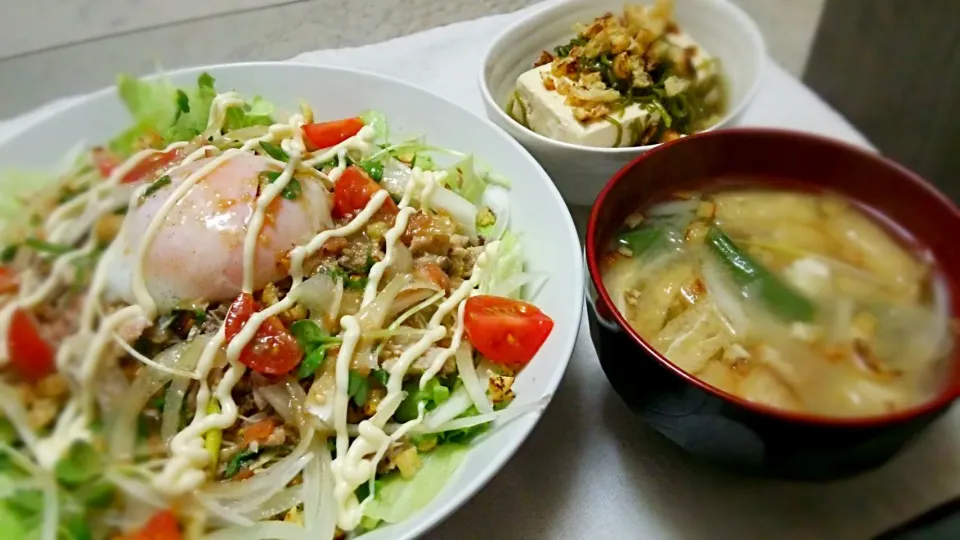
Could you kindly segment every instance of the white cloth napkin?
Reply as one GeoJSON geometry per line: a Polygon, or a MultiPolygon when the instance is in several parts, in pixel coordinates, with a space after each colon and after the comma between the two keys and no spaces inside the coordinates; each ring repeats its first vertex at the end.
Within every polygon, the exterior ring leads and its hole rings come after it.
{"type": "MultiPolygon", "coordinates": [[[[600,368],[584,321],[567,375],[540,424],[510,463],[471,501],[426,537],[433,539],[697,539],[864,540],[960,493],[960,414],[956,409],[932,427],[918,443],[881,469],[850,480],[826,484],[804,484],[743,477],[724,472],[682,454],[672,444],[634,419],[608,384],[600,368]]],[[[537,6],[520,12],[461,23],[359,48],[306,52],[293,61],[338,65],[380,72],[421,85],[483,115],[476,73],[485,47],[501,29],[537,6]]],[[[814,132],[868,146],[868,142],[818,97],[771,61],[768,65],[761,94],[744,116],[743,124],[784,127],[814,132]]],[[[76,98],[68,98],[0,124],[0,142],[32,121],[68,106],[76,98]]]]}

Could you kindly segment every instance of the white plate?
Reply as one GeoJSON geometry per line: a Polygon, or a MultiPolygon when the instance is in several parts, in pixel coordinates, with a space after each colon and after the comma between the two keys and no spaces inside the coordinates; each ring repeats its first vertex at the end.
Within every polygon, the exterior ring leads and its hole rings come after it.
{"type": "MultiPolygon", "coordinates": [[[[490,122],[441,97],[401,81],[369,73],[338,68],[288,63],[244,63],[185,69],[166,74],[177,86],[195,85],[197,76],[205,70],[215,77],[218,91],[236,90],[248,98],[258,94],[285,110],[296,111],[298,97],[309,101],[317,119],[334,119],[352,116],[371,108],[386,114],[392,139],[423,134],[431,144],[471,153],[512,182],[510,228],[520,234],[530,270],[549,274],[549,279],[532,300],[555,321],[554,331],[531,363],[520,375],[515,386],[518,404],[533,402],[556,391],[571,356],[581,319],[583,272],[578,237],[572,220],[556,188],[538,163],[515,141],[490,122]]],[[[101,144],[130,126],[129,116],[111,87],[85,97],[67,109],[30,126],[0,145],[0,169],[26,166],[49,168],[81,140],[101,144]]],[[[428,530],[464,503],[503,466],[529,434],[541,415],[533,412],[496,429],[476,443],[446,487],[427,507],[403,523],[382,527],[362,537],[366,540],[412,538],[428,530]]]]}

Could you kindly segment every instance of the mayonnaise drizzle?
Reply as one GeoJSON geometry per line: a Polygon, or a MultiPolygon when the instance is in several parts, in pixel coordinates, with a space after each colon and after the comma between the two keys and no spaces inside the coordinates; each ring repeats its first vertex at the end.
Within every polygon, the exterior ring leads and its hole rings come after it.
{"type": "MultiPolygon", "coordinates": [[[[351,530],[357,527],[362,517],[363,509],[355,494],[355,489],[375,475],[377,464],[393,440],[383,429],[406,395],[402,388],[403,379],[412,364],[447,333],[442,320],[466,299],[478,285],[485,274],[491,258],[495,256],[499,242],[491,242],[478,257],[469,280],[464,281],[445,301],[440,304],[428,323],[425,334],[415,343],[406,349],[390,368],[386,396],[380,401],[375,415],[357,425],[358,435],[350,445],[345,444],[349,435],[346,424],[347,387],[350,356],[338,355],[336,392],[334,397],[335,425],[338,437],[337,454],[332,466],[335,482],[335,499],[338,505],[338,526],[344,530],[351,530]]],[[[423,419],[422,407],[417,418],[406,423],[394,434],[397,438],[417,426],[423,419]]],[[[356,322],[351,315],[340,320],[343,327],[356,322]]],[[[458,318],[458,326],[462,324],[462,319],[458,318]]]]}
{"type": "MultiPolygon", "coordinates": [[[[357,233],[384,203],[388,195],[384,190],[374,195],[362,212],[342,228],[323,231],[305,245],[294,248],[290,253],[290,273],[294,282],[283,300],[253,315],[227,346],[227,358],[231,367],[218,385],[215,394],[220,406],[220,413],[206,414],[210,395],[206,379],[216,353],[225,341],[225,329],[222,324],[216,337],[205,347],[197,366],[197,374],[201,382],[197,396],[196,413],[191,423],[171,440],[171,457],[153,483],[157,489],[171,496],[176,496],[197,488],[206,480],[206,473],[202,470],[209,458],[203,444],[203,434],[213,429],[227,429],[237,420],[237,409],[232,397],[232,388],[241,378],[246,369],[237,361],[242,351],[254,337],[260,326],[268,318],[290,308],[297,299],[297,289],[303,280],[303,263],[306,257],[320,249],[329,238],[357,233]]],[[[304,149],[301,132],[302,117],[295,115],[288,124],[270,126],[267,136],[249,141],[240,150],[258,143],[266,137],[282,134],[288,136],[280,144],[291,156],[280,177],[266,188],[258,199],[255,211],[248,225],[244,246],[244,292],[252,293],[256,243],[262,226],[266,209],[291,180],[304,149]]],[[[338,152],[351,148],[366,152],[369,148],[368,140],[374,131],[361,129],[357,135],[338,145],[338,152]]]]}

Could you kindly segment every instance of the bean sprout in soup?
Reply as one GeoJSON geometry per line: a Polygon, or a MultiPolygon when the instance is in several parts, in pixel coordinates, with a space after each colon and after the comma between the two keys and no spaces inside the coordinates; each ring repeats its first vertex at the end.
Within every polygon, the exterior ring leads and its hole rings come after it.
{"type": "Polygon", "coordinates": [[[675,365],[712,386],[749,401],[791,411],[838,417],[881,415],[915,406],[932,399],[940,390],[947,364],[944,360],[953,347],[952,320],[945,284],[924,252],[896,238],[858,206],[836,195],[740,188],[680,194],[630,215],[614,238],[602,267],[603,282],[615,305],[636,332],[675,365]]]}

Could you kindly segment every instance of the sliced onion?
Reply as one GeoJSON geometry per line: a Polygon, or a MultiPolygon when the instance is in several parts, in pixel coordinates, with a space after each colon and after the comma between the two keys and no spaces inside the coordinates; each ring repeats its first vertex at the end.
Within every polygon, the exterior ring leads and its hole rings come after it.
{"type": "Polygon", "coordinates": [[[402,197],[405,191],[407,184],[412,180],[413,170],[398,160],[391,158],[383,161],[384,169],[381,184],[393,197],[402,197]]]}
{"type": "Polygon", "coordinates": [[[142,368],[121,400],[108,430],[108,451],[111,458],[117,460],[127,460],[132,459],[136,445],[137,431],[137,420],[142,410],[152,396],[158,392],[172,377],[166,373],[142,368]]]}
{"type": "Polygon", "coordinates": [[[413,257],[408,247],[401,242],[394,243],[394,249],[390,264],[386,270],[385,275],[391,277],[412,272],[413,268],[413,257]]]}
{"type": "Polygon", "coordinates": [[[368,347],[363,350],[356,352],[351,360],[351,367],[352,369],[361,371],[377,369],[379,367],[378,352],[371,347],[368,347]]]}
{"type": "Polygon", "coordinates": [[[180,424],[182,407],[187,391],[191,383],[191,379],[181,378],[175,378],[169,386],[165,395],[160,434],[162,439],[168,443],[176,435],[180,428],[180,424]]]}
{"type": "Polygon", "coordinates": [[[240,503],[266,492],[268,498],[286,486],[290,479],[294,477],[307,464],[299,460],[306,455],[314,430],[308,429],[306,436],[302,436],[300,441],[291,453],[264,471],[244,480],[211,485],[203,492],[218,499],[233,500],[240,503]]]}
{"type": "Polygon", "coordinates": [[[532,297],[536,296],[539,288],[545,283],[548,278],[548,274],[541,272],[524,272],[510,277],[492,287],[490,293],[495,296],[499,296],[511,298],[532,297]],[[522,295],[524,286],[532,286],[526,295],[522,295]]]}
{"type": "Polygon", "coordinates": [[[344,294],[344,280],[338,279],[336,282],[335,294],[328,313],[331,319],[336,319],[340,312],[344,294]]]}
{"type": "MultiPolygon", "coordinates": [[[[263,540],[267,539],[276,540],[305,540],[304,529],[300,526],[293,523],[281,521],[262,521],[247,527],[232,527],[218,530],[205,536],[206,540],[263,540]]],[[[326,538],[319,536],[311,536],[310,540],[327,540],[326,538]]]]}
{"type": "Polygon", "coordinates": [[[425,416],[422,424],[425,429],[429,431],[456,418],[465,412],[473,405],[473,401],[470,395],[464,387],[460,387],[452,393],[448,400],[444,402],[430,412],[425,416]]]}
{"type": "Polygon", "coordinates": [[[128,497],[136,500],[147,505],[152,508],[163,508],[167,505],[158,494],[147,484],[136,479],[126,476],[121,473],[114,471],[109,471],[104,475],[108,481],[115,486],[128,497]]]}
{"type": "Polygon", "coordinates": [[[429,205],[446,211],[460,226],[466,235],[472,238],[476,238],[477,234],[476,227],[477,207],[462,197],[446,188],[438,188],[433,191],[429,205]]]}
{"type": "Polygon", "coordinates": [[[441,289],[434,285],[419,281],[412,284],[403,291],[397,295],[396,299],[390,307],[387,318],[390,319],[436,294],[441,289]]]}
{"type": "Polygon", "coordinates": [[[338,296],[337,289],[337,284],[339,280],[332,279],[328,274],[321,272],[311,277],[298,286],[295,293],[299,302],[310,311],[312,317],[317,317],[321,314],[331,313],[334,302],[339,304],[337,297],[342,295],[342,289],[338,296]]]}
{"type": "Polygon", "coordinates": [[[320,499],[315,521],[312,530],[314,537],[325,539],[334,537],[336,531],[337,511],[338,505],[335,494],[335,481],[332,466],[332,458],[328,450],[321,444],[316,446],[314,451],[321,466],[320,477],[320,499]]]}
{"type": "MultiPolygon", "coordinates": [[[[466,235],[476,238],[476,227],[477,207],[462,197],[447,188],[438,186],[432,193],[430,200],[426,201],[426,205],[444,210],[460,225],[466,235]]],[[[395,159],[385,160],[383,176],[381,184],[391,195],[399,197],[404,194],[407,184],[413,180],[413,172],[409,167],[395,159]]]]}
{"type": "Polygon", "coordinates": [[[320,507],[322,494],[321,493],[322,469],[323,467],[321,455],[325,450],[316,442],[310,446],[309,452],[313,454],[314,458],[306,466],[303,472],[302,479],[303,521],[305,530],[309,532],[314,529],[316,520],[320,507]]]}
{"type": "Polygon", "coordinates": [[[412,278],[409,274],[404,274],[396,277],[390,281],[388,285],[379,293],[371,303],[361,309],[356,316],[360,326],[361,332],[367,332],[381,329],[390,311],[390,308],[397,296],[410,282],[412,278]]]}
{"type": "Polygon", "coordinates": [[[478,375],[478,371],[474,365],[472,347],[469,342],[462,342],[456,353],[456,363],[460,379],[463,381],[465,389],[479,412],[484,413],[489,413],[494,411],[491,403],[486,394],[486,391],[478,375]]]}
{"type": "Polygon", "coordinates": [[[278,413],[285,423],[296,426],[303,432],[306,427],[303,406],[306,396],[302,389],[288,377],[274,385],[258,387],[255,391],[278,413]],[[299,388],[299,393],[294,393],[293,387],[299,388]]]}
{"type": "Polygon", "coordinates": [[[549,402],[550,397],[548,396],[535,402],[522,404],[512,404],[507,408],[502,410],[484,414],[459,418],[455,418],[441,424],[432,426],[424,426],[423,432],[428,433],[436,433],[467,428],[495,421],[499,421],[501,426],[519,417],[529,413],[542,410],[549,402]]]}
{"type": "Polygon", "coordinates": [[[97,399],[102,411],[115,411],[122,397],[129,387],[129,383],[116,361],[105,363],[100,370],[97,377],[97,399]]]}
{"type": "Polygon", "coordinates": [[[701,201],[697,198],[682,200],[674,200],[655,205],[647,210],[645,213],[648,217],[664,217],[687,213],[695,213],[701,201]]]}
{"type": "MultiPolygon", "coordinates": [[[[253,521],[259,521],[288,511],[293,508],[298,507],[303,501],[304,492],[306,488],[304,484],[285,488],[266,501],[261,504],[254,510],[244,515],[253,521]]],[[[310,464],[319,461],[314,456],[307,465],[309,469],[310,464]]]]}
{"type": "Polygon", "coordinates": [[[703,260],[701,267],[701,273],[708,293],[717,309],[726,321],[735,335],[744,336],[749,329],[750,324],[744,304],[746,300],[734,284],[730,283],[729,279],[722,274],[723,270],[719,268],[717,264],[707,256],[703,260]]]}
{"type": "Polygon", "coordinates": [[[253,525],[254,521],[229,509],[215,500],[198,494],[195,499],[214,517],[219,518],[223,523],[248,527],[253,525]]]}
{"type": "MultiPolygon", "coordinates": [[[[140,369],[136,377],[122,397],[113,417],[109,423],[108,440],[109,455],[115,459],[132,459],[136,442],[136,423],[141,411],[152,396],[173,378],[170,373],[144,367],[140,369]]],[[[179,343],[161,352],[154,360],[158,364],[182,370],[193,370],[206,344],[210,340],[209,336],[199,336],[193,340],[179,343]]]]}
{"type": "MultiPolygon", "coordinates": [[[[259,508],[266,502],[282,491],[304,468],[314,457],[311,453],[302,456],[290,466],[282,469],[282,473],[275,474],[270,489],[265,490],[261,493],[255,493],[245,498],[236,500],[229,503],[228,508],[238,512],[250,512],[255,511],[259,508]]],[[[262,473],[257,476],[262,476],[267,474],[273,470],[272,466],[267,473],[262,473]]]]}

